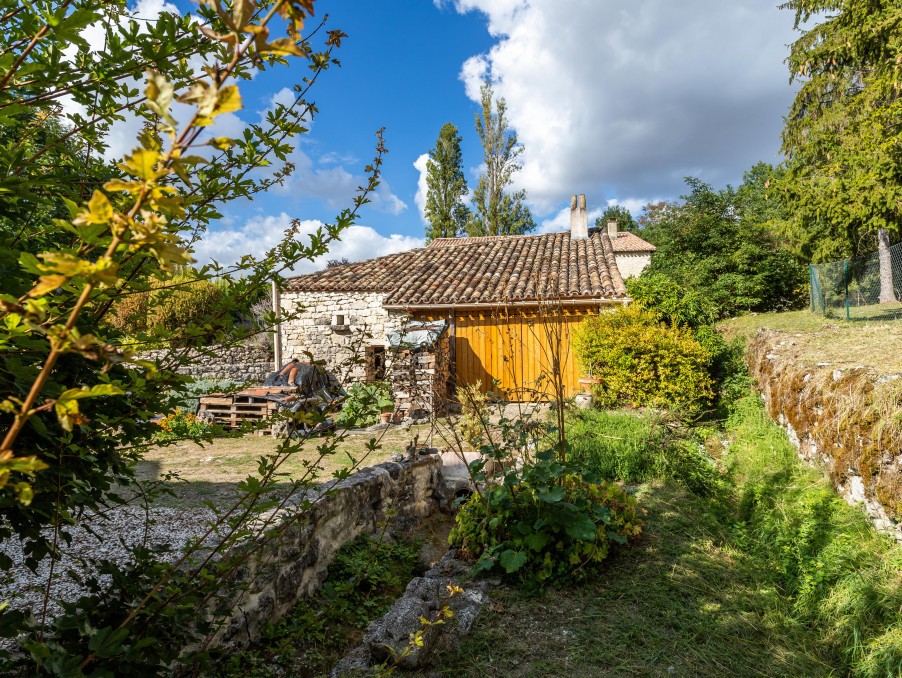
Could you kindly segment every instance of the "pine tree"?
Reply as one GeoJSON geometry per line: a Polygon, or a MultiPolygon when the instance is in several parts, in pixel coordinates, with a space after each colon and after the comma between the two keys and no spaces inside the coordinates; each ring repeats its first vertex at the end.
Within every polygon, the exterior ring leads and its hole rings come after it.
{"type": "Polygon", "coordinates": [[[427,192],[425,210],[426,217],[429,222],[426,232],[427,242],[436,238],[456,237],[463,233],[470,216],[469,211],[462,201],[468,192],[462,166],[461,139],[456,127],[448,121],[441,129],[435,147],[430,151],[427,166],[427,192]]]}
{"type": "MultiPolygon", "coordinates": [[[[902,98],[900,94],[900,61],[902,57],[902,7],[897,0],[791,0],[782,6],[795,12],[795,27],[806,26],[813,19],[820,21],[793,43],[788,61],[792,80],[802,82],[789,114],[783,136],[783,150],[788,159],[786,177],[778,184],[785,193],[802,253],[816,261],[849,257],[874,246],[876,240],[885,247],[892,233],[898,235],[902,221],[902,129],[902,98]]],[[[892,275],[881,257],[881,300],[893,300],[892,275]]]]}
{"type": "Polygon", "coordinates": [[[525,205],[526,191],[522,190],[509,194],[504,191],[512,182],[512,175],[523,167],[518,160],[524,149],[518,142],[516,133],[508,129],[505,99],[496,101],[493,113],[493,91],[488,81],[482,85],[481,94],[482,112],[476,116],[476,129],[484,150],[485,172],[481,175],[474,194],[474,216],[467,225],[467,233],[471,236],[498,235],[518,235],[534,230],[535,224],[529,208],[525,205]]]}

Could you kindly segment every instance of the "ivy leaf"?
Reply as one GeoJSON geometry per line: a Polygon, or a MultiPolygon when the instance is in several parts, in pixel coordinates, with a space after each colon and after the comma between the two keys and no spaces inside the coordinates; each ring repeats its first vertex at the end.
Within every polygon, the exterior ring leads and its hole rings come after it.
{"type": "Polygon", "coordinates": [[[499,563],[505,570],[508,574],[518,571],[527,561],[527,555],[522,551],[515,551],[508,549],[501,553],[499,557],[499,563]]]}

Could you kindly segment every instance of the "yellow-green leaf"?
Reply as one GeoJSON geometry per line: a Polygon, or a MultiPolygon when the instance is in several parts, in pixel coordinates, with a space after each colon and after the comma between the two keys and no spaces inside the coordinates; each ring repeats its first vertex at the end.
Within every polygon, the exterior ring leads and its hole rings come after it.
{"type": "Polygon", "coordinates": [[[159,175],[155,169],[157,163],[159,159],[159,155],[156,151],[139,148],[126,158],[124,162],[119,164],[120,168],[129,174],[145,181],[151,181],[157,178],[159,175]]]}
{"type": "Polygon", "coordinates": [[[240,93],[237,85],[229,85],[220,89],[217,95],[216,101],[216,105],[210,116],[214,116],[242,109],[242,103],[240,93]]]}

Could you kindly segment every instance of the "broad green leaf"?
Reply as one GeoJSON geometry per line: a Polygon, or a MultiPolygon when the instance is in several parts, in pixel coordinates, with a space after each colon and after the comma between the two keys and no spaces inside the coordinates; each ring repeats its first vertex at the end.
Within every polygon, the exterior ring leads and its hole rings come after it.
{"type": "Polygon", "coordinates": [[[525,553],[521,551],[515,551],[508,549],[501,553],[499,557],[499,563],[505,570],[509,574],[518,571],[527,561],[527,557],[525,553]]]}

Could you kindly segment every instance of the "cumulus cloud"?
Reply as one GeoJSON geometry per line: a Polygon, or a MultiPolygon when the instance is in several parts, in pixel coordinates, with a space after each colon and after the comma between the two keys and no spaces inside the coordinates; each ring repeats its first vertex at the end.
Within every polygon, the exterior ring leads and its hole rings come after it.
{"type": "MultiPolygon", "coordinates": [[[[236,227],[219,227],[210,231],[196,244],[194,257],[201,264],[215,260],[224,265],[233,264],[245,255],[260,256],[280,242],[292,221],[291,217],[284,212],[277,215],[255,216],[236,227]]],[[[328,260],[345,258],[354,261],[381,256],[423,246],[423,239],[397,234],[383,236],[368,226],[354,225],[343,231],[340,241],[332,243],[329,253],[312,261],[301,262],[294,270],[295,274],[306,273],[322,269],[328,260]]],[[[324,224],[318,220],[305,220],[300,222],[299,237],[306,239],[324,224]]]]}
{"type": "MultiPolygon", "coordinates": [[[[312,157],[298,147],[289,155],[289,160],[294,166],[294,170],[281,186],[274,187],[271,191],[278,194],[289,195],[297,198],[310,197],[322,200],[331,209],[342,208],[350,205],[359,187],[367,184],[367,177],[361,173],[354,173],[342,166],[323,166],[316,163],[312,157]]],[[[371,201],[368,208],[396,216],[408,208],[407,204],[392,192],[390,185],[383,175],[381,182],[376,191],[369,196],[371,201]]]]}
{"type": "Polygon", "coordinates": [[[524,168],[517,179],[540,214],[549,211],[574,192],[584,192],[596,202],[613,196],[628,203],[646,195],[677,196],[683,189],[682,177],[692,174],[715,183],[740,180],[743,171],[759,160],[776,161],[783,116],[792,98],[783,61],[793,37],[791,14],[756,0],[674,2],[667,0],[636,2],[589,2],[579,0],[455,0],[458,12],[480,11],[486,16],[488,31],[499,40],[487,54],[475,55],[464,63],[459,73],[469,97],[478,102],[480,81],[488,75],[494,83],[496,96],[507,99],[510,122],[525,147],[524,168]]]}
{"type": "Polygon", "coordinates": [[[429,154],[421,154],[412,165],[418,172],[417,190],[414,199],[418,209],[422,222],[426,225],[427,221],[425,213],[426,201],[428,188],[427,183],[427,166],[429,158],[429,154]]]}

